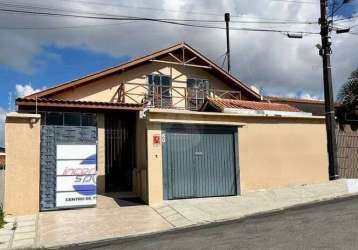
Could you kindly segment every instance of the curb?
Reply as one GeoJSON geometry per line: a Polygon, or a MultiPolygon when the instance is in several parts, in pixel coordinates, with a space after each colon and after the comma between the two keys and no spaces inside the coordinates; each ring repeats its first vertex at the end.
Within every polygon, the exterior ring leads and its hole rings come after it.
{"type": "Polygon", "coordinates": [[[259,212],[242,216],[244,217],[230,219],[211,222],[199,224],[195,224],[183,227],[142,234],[125,236],[121,237],[107,239],[94,241],[70,244],[66,245],[49,247],[43,249],[71,249],[73,248],[82,250],[83,249],[90,249],[102,247],[109,246],[113,244],[123,243],[132,241],[162,236],[180,232],[188,232],[201,229],[209,228],[222,225],[227,225],[239,222],[243,222],[247,220],[263,218],[273,216],[287,212],[292,211],[296,211],[300,210],[329,204],[338,202],[342,202],[352,200],[358,198],[358,193],[351,194],[347,194],[329,198],[325,198],[299,204],[292,205],[275,209],[259,212]]]}

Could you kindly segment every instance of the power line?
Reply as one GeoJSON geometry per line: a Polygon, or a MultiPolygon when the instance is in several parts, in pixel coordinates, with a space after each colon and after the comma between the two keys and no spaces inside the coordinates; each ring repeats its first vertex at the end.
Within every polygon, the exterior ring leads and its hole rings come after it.
{"type": "MultiPolygon", "coordinates": [[[[235,20],[230,21],[233,23],[260,24],[317,24],[317,22],[315,21],[298,21],[292,20],[262,21],[255,21],[235,20]]],[[[0,3],[0,6],[3,5],[6,7],[15,7],[35,9],[54,11],[60,11],[68,13],[75,13],[75,12],[67,10],[55,8],[51,8],[36,6],[24,5],[20,4],[4,3],[0,3]]],[[[215,23],[224,23],[224,20],[202,19],[175,19],[163,18],[160,20],[169,21],[190,22],[215,23]]],[[[81,14],[88,14],[112,16],[112,15],[106,13],[88,12],[81,12],[81,14]]]]}
{"type": "Polygon", "coordinates": [[[127,24],[141,22],[139,21],[126,21],[120,22],[116,21],[115,23],[97,24],[82,25],[72,26],[58,26],[38,27],[17,27],[1,26],[0,24],[0,30],[50,30],[69,29],[74,29],[85,28],[98,27],[109,26],[114,25],[112,26],[127,24]]]}
{"type": "MultiPolygon", "coordinates": [[[[215,29],[225,29],[224,27],[216,26],[202,25],[185,23],[174,21],[169,21],[165,19],[159,19],[142,17],[130,16],[92,16],[88,15],[68,14],[49,12],[44,12],[24,10],[8,9],[0,8],[0,11],[5,12],[19,14],[25,14],[45,16],[63,17],[80,18],[90,19],[103,20],[122,20],[120,21],[126,20],[149,21],[169,24],[192,27],[200,28],[215,29]]],[[[272,32],[277,33],[286,33],[288,32],[306,34],[319,34],[318,32],[304,31],[279,30],[271,29],[267,29],[245,28],[232,28],[233,30],[250,31],[272,32]]]]}
{"type": "MultiPolygon", "coordinates": [[[[112,4],[100,2],[87,1],[79,0],[61,0],[59,1],[71,2],[76,3],[76,2],[80,3],[97,5],[104,6],[114,6],[126,8],[140,9],[160,11],[162,12],[164,11],[182,13],[189,13],[199,15],[209,15],[222,17],[222,14],[216,13],[205,13],[201,12],[187,11],[159,8],[148,7],[138,6],[132,6],[120,4],[112,4]]],[[[254,17],[232,16],[234,18],[238,18],[242,19],[242,18],[259,20],[274,21],[278,21],[279,23],[283,22],[309,24],[316,23],[316,21],[306,21],[290,19],[278,19],[272,18],[254,17]]],[[[42,9],[49,10],[56,10],[60,11],[71,12],[71,11],[60,9],[49,8],[37,6],[33,6],[16,4],[10,2],[6,2],[2,4],[11,6],[26,7],[42,9]]],[[[223,22],[223,20],[214,20],[214,22],[223,22]]],[[[191,21],[205,21],[203,20],[196,20],[188,19],[191,21]]],[[[234,20],[231,22],[242,22],[244,21],[234,20]]],[[[252,21],[252,23],[256,23],[258,21],[252,21]]],[[[247,23],[251,23],[251,21],[246,21],[247,23]]],[[[208,21],[213,23],[213,20],[208,21]]],[[[283,1],[279,0],[277,1],[283,1]]]]}

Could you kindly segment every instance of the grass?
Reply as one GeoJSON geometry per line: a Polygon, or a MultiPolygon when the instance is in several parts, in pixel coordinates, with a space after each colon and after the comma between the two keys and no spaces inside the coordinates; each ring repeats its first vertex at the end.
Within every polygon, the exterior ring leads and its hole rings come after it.
{"type": "Polygon", "coordinates": [[[4,220],[4,214],[1,207],[0,208],[0,228],[2,228],[5,223],[4,220]]]}

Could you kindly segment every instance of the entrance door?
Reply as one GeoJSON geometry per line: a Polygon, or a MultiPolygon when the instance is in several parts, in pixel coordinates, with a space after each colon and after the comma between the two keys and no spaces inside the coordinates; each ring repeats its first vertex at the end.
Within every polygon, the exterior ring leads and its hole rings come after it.
{"type": "Polygon", "coordinates": [[[135,137],[135,113],[122,112],[124,113],[117,112],[119,113],[114,113],[106,114],[105,119],[105,141],[106,171],[105,178],[106,188],[106,192],[121,192],[132,191],[132,173],[135,163],[134,153],[135,137]]]}
{"type": "Polygon", "coordinates": [[[163,143],[164,185],[164,193],[166,199],[174,199],[198,197],[223,196],[236,195],[238,191],[236,180],[236,166],[235,142],[236,134],[235,129],[223,127],[213,127],[208,126],[204,127],[169,127],[165,129],[165,143],[163,143]]]}

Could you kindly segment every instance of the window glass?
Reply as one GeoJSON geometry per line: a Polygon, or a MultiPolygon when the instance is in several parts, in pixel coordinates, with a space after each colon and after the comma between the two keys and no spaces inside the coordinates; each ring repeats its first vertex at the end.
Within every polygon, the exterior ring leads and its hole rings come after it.
{"type": "Polygon", "coordinates": [[[190,88],[194,88],[195,86],[195,79],[187,79],[187,87],[190,88]]]}
{"type": "Polygon", "coordinates": [[[94,114],[82,114],[81,117],[81,125],[84,126],[96,126],[96,115],[94,114]]]}
{"type": "Polygon", "coordinates": [[[81,122],[80,113],[64,113],[64,126],[80,126],[81,124],[81,122]]]}
{"type": "Polygon", "coordinates": [[[55,125],[62,126],[63,124],[63,114],[59,112],[48,112],[46,115],[46,125],[55,125]]]}

